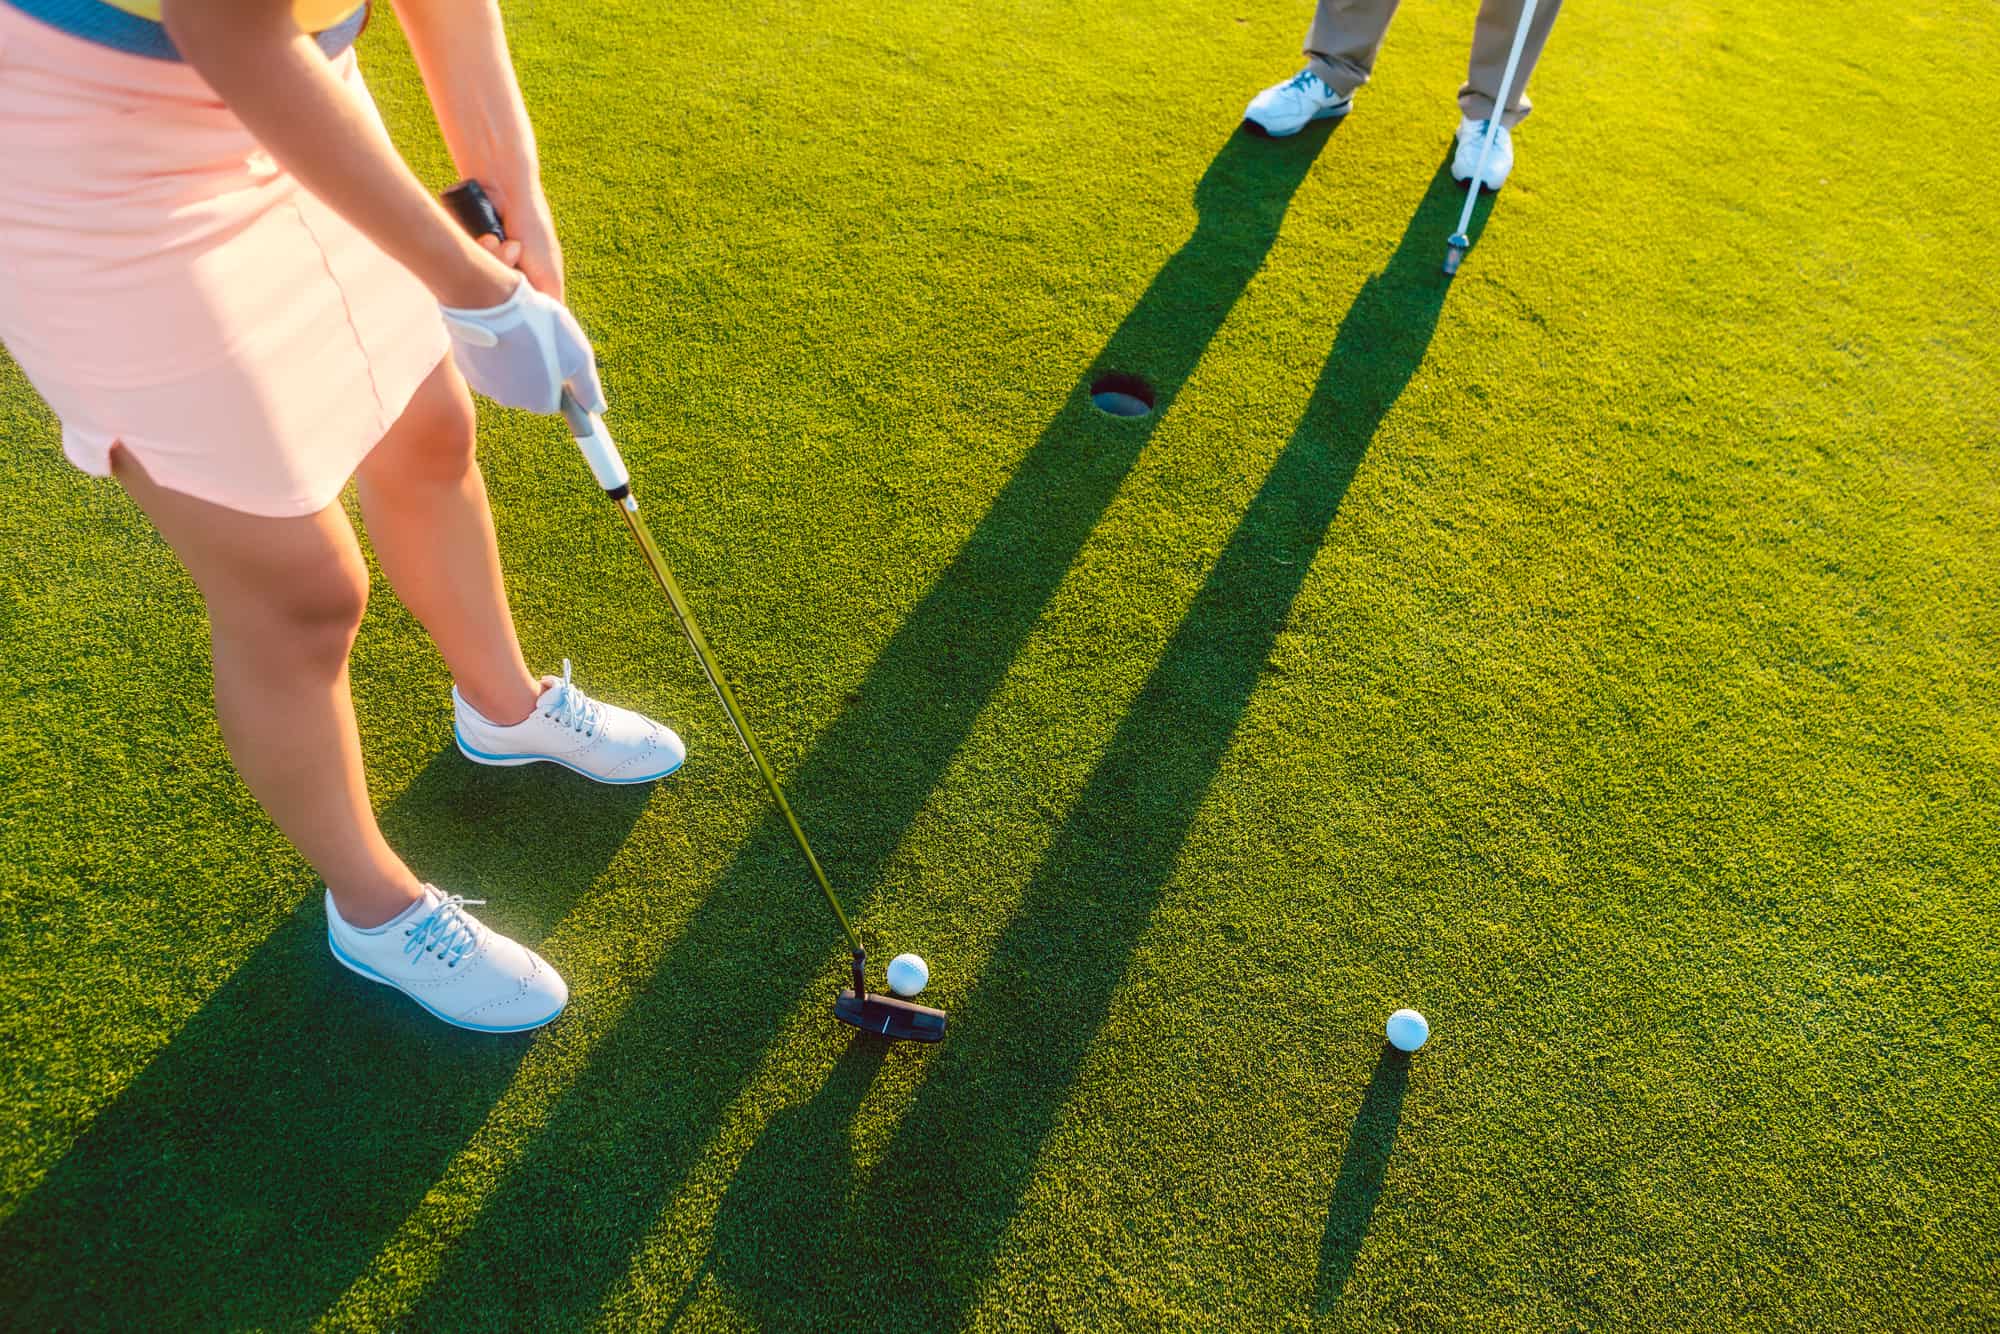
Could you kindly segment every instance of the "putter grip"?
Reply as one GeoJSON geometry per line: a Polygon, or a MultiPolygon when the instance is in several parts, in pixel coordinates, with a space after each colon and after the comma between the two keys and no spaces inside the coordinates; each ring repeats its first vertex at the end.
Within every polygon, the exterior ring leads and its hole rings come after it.
{"type": "MultiPolygon", "coordinates": [[[[560,410],[598,485],[615,499],[623,499],[629,492],[629,473],[601,417],[585,410],[566,385],[561,393],[560,410]]],[[[443,192],[441,202],[465,231],[476,238],[491,235],[504,241],[505,233],[501,215],[481,185],[474,179],[463,180],[443,192]]]]}
{"type": "Polygon", "coordinates": [[[619,452],[601,417],[584,409],[566,386],[561,394],[560,411],[569,425],[576,443],[599,486],[612,498],[622,500],[629,494],[630,477],[619,452]]]}
{"type": "Polygon", "coordinates": [[[461,227],[475,238],[490,235],[505,240],[505,233],[501,218],[491,199],[476,180],[466,178],[443,192],[441,201],[461,227]]]}

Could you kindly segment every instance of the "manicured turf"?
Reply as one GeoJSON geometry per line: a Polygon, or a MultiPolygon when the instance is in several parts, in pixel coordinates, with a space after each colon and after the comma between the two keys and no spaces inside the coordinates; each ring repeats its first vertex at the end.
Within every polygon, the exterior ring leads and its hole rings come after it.
{"type": "MultiPolygon", "coordinates": [[[[597,338],[621,436],[657,528],[869,938],[927,955],[954,1030],[943,1048],[883,1050],[830,1022],[837,938],[618,525],[553,423],[488,412],[485,459],[529,656],[680,725],[692,745],[685,772],[651,791],[599,790],[557,770],[475,770],[451,751],[443,666],[383,586],[353,674],[383,822],[416,867],[547,952],[574,985],[571,1013],[532,1039],[462,1036],[333,966],[313,881],[232,775],[210,711],[202,608],[170,556],[115,488],[74,474],[20,374],[0,371],[0,637],[0,1324],[158,1326],[661,1324],[690,1328],[1974,1329],[1999,1323],[2000,408],[1987,158],[2000,32],[1989,3],[1581,3],[1557,25],[1516,171],[1455,286],[1436,272],[1460,197],[1440,171],[1472,8],[1411,0],[1351,121],[1278,144],[1234,133],[1247,95],[1292,68],[1308,5],[704,1],[518,6],[510,14],[580,314],[597,338]],[[1096,414],[1084,389],[1104,369],[1146,375],[1162,411],[1140,422],[1096,414]],[[1407,1064],[1382,1056],[1381,1020],[1403,1003],[1430,1015],[1433,1044],[1407,1064]]],[[[389,122],[429,181],[452,177],[386,16],[363,48],[389,122]]]]}

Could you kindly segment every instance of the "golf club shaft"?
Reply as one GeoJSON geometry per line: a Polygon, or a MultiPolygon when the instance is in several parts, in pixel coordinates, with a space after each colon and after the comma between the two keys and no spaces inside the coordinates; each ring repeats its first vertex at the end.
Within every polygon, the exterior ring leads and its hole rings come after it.
{"type": "MultiPolygon", "coordinates": [[[[602,418],[586,410],[567,386],[561,390],[559,409],[601,490],[616,503],[648,566],[666,596],[680,626],[746,753],[750,756],[854,953],[856,994],[865,991],[862,976],[863,947],[785,795],[683,593],[643,519],[624,462],[602,418]]],[[[445,192],[442,202],[470,235],[504,237],[504,226],[495,206],[477,181],[465,180],[445,192]]]]}
{"type": "Polygon", "coordinates": [[[1469,187],[1456,232],[1461,237],[1469,235],[1468,231],[1480,192],[1491,150],[1504,117],[1519,60],[1536,12],[1537,0],[1525,0],[1523,11],[1516,29],[1482,145],[1476,169],[1469,187]]]}
{"type": "Polygon", "coordinates": [[[775,806],[782,816],[853,950],[858,954],[864,950],[754,734],[722,670],[678,584],[639,511],[638,503],[629,491],[617,500],[618,508],[664,594],[747,754],[755,765],[775,806]]]}

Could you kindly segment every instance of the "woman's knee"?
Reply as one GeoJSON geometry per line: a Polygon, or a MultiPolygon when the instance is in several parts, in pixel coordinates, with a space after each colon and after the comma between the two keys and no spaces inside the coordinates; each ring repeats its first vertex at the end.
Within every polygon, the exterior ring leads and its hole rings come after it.
{"type": "Polygon", "coordinates": [[[121,481],[173,547],[202,593],[216,640],[242,644],[265,659],[284,654],[317,660],[344,659],[365,612],[369,590],[369,570],[343,508],[337,501],[314,514],[285,519],[249,515],[160,487],[122,448],[114,450],[114,465],[121,481]]]}
{"type": "Polygon", "coordinates": [[[346,661],[368,605],[369,573],[359,551],[337,553],[309,568],[293,571],[283,583],[260,581],[209,595],[210,620],[219,637],[225,637],[263,658],[292,660],[307,666],[331,669],[346,661]]]}

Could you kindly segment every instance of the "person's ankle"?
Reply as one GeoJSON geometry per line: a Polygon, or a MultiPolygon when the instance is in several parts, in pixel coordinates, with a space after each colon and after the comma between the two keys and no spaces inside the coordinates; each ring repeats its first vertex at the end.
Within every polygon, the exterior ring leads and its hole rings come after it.
{"type": "Polygon", "coordinates": [[[328,885],[337,913],[347,926],[364,931],[375,929],[391,921],[423,897],[423,885],[405,871],[404,877],[380,880],[365,884],[328,885]]]}
{"type": "Polygon", "coordinates": [[[544,688],[539,681],[524,675],[519,681],[508,684],[497,691],[487,682],[471,689],[462,683],[455,683],[459,696],[479,717],[496,726],[505,727],[515,726],[526,720],[533,712],[544,688]]]}

